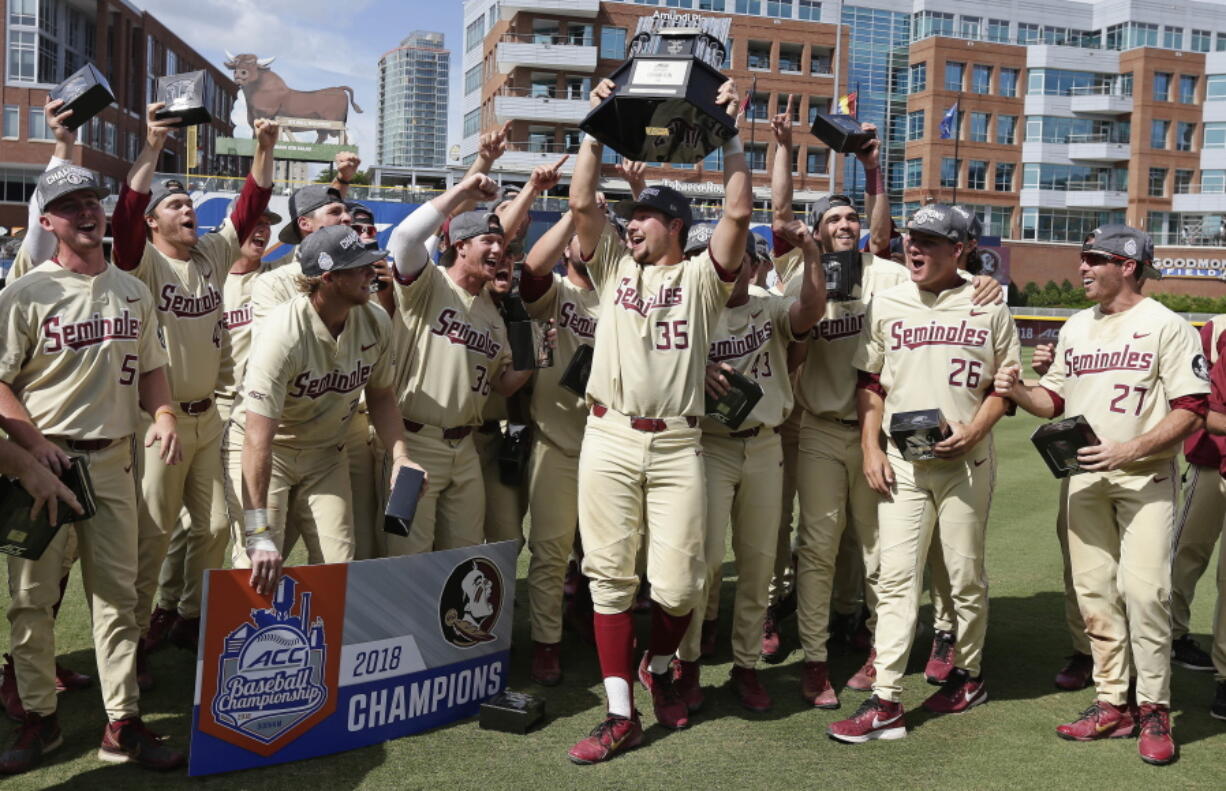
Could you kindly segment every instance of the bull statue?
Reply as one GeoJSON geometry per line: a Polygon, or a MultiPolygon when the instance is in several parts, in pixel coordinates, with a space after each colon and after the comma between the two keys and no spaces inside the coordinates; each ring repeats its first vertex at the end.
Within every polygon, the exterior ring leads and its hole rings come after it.
{"type": "MultiPolygon", "coordinates": [[[[346,122],[349,105],[358,113],[363,112],[354,99],[353,89],[348,86],[337,86],[311,91],[300,91],[289,88],[283,79],[269,68],[276,57],[259,58],[256,54],[234,55],[226,51],[225,67],[232,70],[235,83],[242,89],[246,101],[248,125],[254,127],[254,120],[258,118],[272,119],[280,116],[346,122]]],[[[340,135],[338,131],[291,129],[289,131],[316,131],[317,137],[316,143],[325,143],[329,135],[340,135]]]]}

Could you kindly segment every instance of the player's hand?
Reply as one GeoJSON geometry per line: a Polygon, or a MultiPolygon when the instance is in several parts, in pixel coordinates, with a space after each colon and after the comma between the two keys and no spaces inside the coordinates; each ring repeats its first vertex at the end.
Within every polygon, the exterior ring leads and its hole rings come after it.
{"type": "Polygon", "coordinates": [[[429,484],[429,476],[427,471],[418,464],[414,462],[406,455],[401,455],[394,458],[390,481],[390,485],[394,488],[399,472],[403,468],[408,468],[420,471],[423,477],[419,497],[426,492],[429,484]]]}
{"type": "Polygon", "coordinates": [[[392,271],[387,259],[382,259],[372,265],[375,275],[374,282],[380,286],[377,290],[382,290],[382,288],[390,287],[392,280],[392,271]]]}
{"type": "Polygon", "coordinates": [[[636,198],[646,186],[646,163],[624,159],[619,163],[615,165],[616,173],[627,181],[632,197],[636,198]]]}
{"type": "Polygon", "coordinates": [[[80,515],[85,512],[71,490],[66,486],[42,464],[26,465],[18,478],[22,486],[30,495],[34,501],[30,514],[31,521],[36,519],[45,504],[47,511],[48,519],[51,524],[56,524],[58,515],[58,502],[62,501],[80,515]]]}
{"type": "Polygon", "coordinates": [[[706,367],[705,384],[706,392],[712,397],[718,399],[727,394],[731,389],[729,382],[722,372],[725,370],[729,371],[734,370],[726,363],[715,364],[709,362],[706,367]]]}
{"type": "Polygon", "coordinates": [[[785,110],[774,115],[770,121],[771,130],[775,141],[779,146],[790,149],[793,143],[792,134],[792,116],[794,97],[789,93],[785,110]]]}
{"type": "Polygon", "coordinates": [[[510,133],[512,121],[508,120],[498,129],[481,136],[478,146],[478,157],[486,162],[491,164],[503,155],[507,149],[507,139],[510,133]]]}
{"type": "Polygon", "coordinates": [[[571,154],[564,154],[557,162],[550,166],[539,166],[534,169],[530,177],[530,185],[539,192],[545,192],[554,187],[560,182],[562,176],[561,169],[571,154]]]}
{"type": "Polygon", "coordinates": [[[360,166],[361,161],[357,153],[349,151],[341,151],[336,154],[333,164],[336,178],[343,182],[352,182],[360,166]]]}
{"type": "Polygon", "coordinates": [[[992,304],[1003,304],[1004,298],[1004,292],[999,282],[986,275],[975,275],[971,281],[974,291],[972,297],[972,303],[977,306],[992,304]]]}
{"type": "Polygon", "coordinates": [[[73,115],[72,109],[62,112],[58,111],[64,105],[64,100],[56,99],[47,101],[43,109],[47,127],[51,130],[56,141],[70,145],[74,145],[76,141],[76,133],[65,125],[66,121],[73,115]]]}
{"type": "Polygon", "coordinates": [[[1048,344],[1037,345],[1034,349],[1031,365],[1033,371],[1040,376],[1045,375],[1054,361],[1054,344],[1048,344]]]}
{"type": "Polygon", "coordinates": [[[547,328],[543,338],[546,345],[551,351],[557,348],[558,331],[556,327],[554,318],[547,319],[547,328]]]}
{"type": "Polygon", "coordinates": [[[798,218],[793,218],[781,227],[778,232],[783,239],[794,247],[803,249],[807,241],[813,241],[812,233],[804,221],[798,218]]]}
{"type": "MultiPolygon", "coordinates": [[[[879,156],[881,141],[879,137],[875,136],[858,151],[854,154],[866,171],[879,168],[880,161],[879,156]]],[[[861,130],[876,132],[877,128],[875,124],[868,122],[861,123],[861,130]]]]}
{"type": "Polygon", "coordinates": [[[40,444],[28,449],[29,451],[41,465],[52,472],[57,477],[63,473],[71,464],[71,459],[65,451],[44,438],[40,444]]]}
{"type": "Polygon", "coordinates": [[[949,420],[951,435],[933,446],[934,453],[938,458],[953,459],[960,457],[977,445],[983,437],[983,433],[975,428],[973,424],[964,424],[949,420]]]}
{"type": "Polygon", "coordinates": [[[165,102],[155,102],[148,105],[146,109],[146,144],[151,148],[159,150],[163,147],[174,125],[180,122],[181,118],[176,116],[158,119],[154,115],[165,106],[165,102]]]}
{"type": "Polygon", "coordinates": [[[879,448],[874,447],[865,451],[863,455],[863,471],[870,488],[887,499],[891,501],[895,482],[894,472],[886,454],[879,448]]]}
{"type": "Polygon", "coordinates": [[[1118,443],[1104,439],[1097,445],[1080,448],[1077,454],[1079,464],[1084,470],[1096,472],[1117,470],[1137,460],[1139,456],[1136,452],[1132,442],[1118,443]]]}
{"type": "Polygon", "coordinates": [[[469,199],[479,202],[494,200],[498,196],[499,190],[498,184],[489,177],[483,173],[476,173],[467,177],[461,182],[460,187],[469,199]]]}
{"type": "Polygon", "coordinates": [[[283,562],[282,554],[275,550],[257,550],[248,550],[248,556],[251,563],[250,585],[261,595],[271,595],[282,572],[283,562]]]}
{"type": "Polygon", "coordinates": [[[735,81],[730,79],[723,83],[718,90],[715,102],[717,106],[724,106],[729,116],[737,118],[740,113],[740,98],[735,81]]]}
{"type": "Polygon", "coordinates": [[[994,392],[999,396],[1012,397],[1015,389],[1021,382],[1021,369],[1019,365],[1011,365],[1009,366],[1002,366],[996,373],[994,379],[994,392]]]}
{"type": "Polygon", "coordinates": [[[274,148],[279,134],[279,124],[270,119],[261,118],[254,121],[254,132],[259,148],[267,151],[274,148]]]}
{"type": "Polygon", "coordinates": [[[147,431],[145,441],[145,447],[151,447],[156,443],[160,443],[159,457],[166,465],[174,465],[182,461],[182,451],[180,441],[177,435],[177,426],[175,420],[170,414],[160,414],[147,431]]]}
{"type": "Polygon", "coordinates": [[[591,91],[589,97],[589,103],[591,107],[595,107],[614,93],[616,86],[611,79],[603,78],[591,91]]]}

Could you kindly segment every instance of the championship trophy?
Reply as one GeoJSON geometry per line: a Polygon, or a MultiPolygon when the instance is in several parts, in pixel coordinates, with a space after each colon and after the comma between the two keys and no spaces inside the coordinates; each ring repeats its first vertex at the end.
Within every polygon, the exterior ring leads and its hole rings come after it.
{"type": "Polygon", "coordinates": [[[630,46],[630,58],[609,76],[616,86],[612,94],[590,112],[579,127],[629,160],[696,164],[738,133],[734,121],[725,108],[715,104],[718,89],[728,78],[719,71],[725,57],[731,19],[659,12],[640,19],[630,46]]]}
{"type": "Polygon", "coordinates": [[[709,393],[705,395],[705,414],[733,430],[737,430],[752,411],[763,396],[763,390],[757,382],[733,370],[720,370],[730,387],[729,391],[717,399],[712,397],[709,393]]]}
{"type": "Polygon", "coordinates": [[[580,344],[566,367],[559,381],[560,385],[580,397],[585,397],[587,384],[590,374],[595,351],[591,345],[580,344]]]}
{"type": "Polygon", "coordinates": [[[1062,478],[1084,472],[1076,455],[1081,448],[1100,444],[1100,440],[1084,416],[1078,415],[1039,426],[1031,435],[1031,440],[1055,477],[1062,478]]]}
{"type": "Polygon", "coordinates": [[[0,477],[0,553],[37,561],[64,524],[91,519],[96,513],[96,500],[88,467],[83,457],[74,456],[59,478],[73,493],[85,513],[79,515],[63,502],[58,503],[56,521],[52,523],[45,505],[36,520],[31,520],[29,515],[35,501],[18,480],[0,477]]]}
{"type": "Polygon", "coordinates": [[[858,295],[854,292],[861,285],[863,265],[862,254],[856,250],[848,250],[821,254],[821,263],[825,274],[827,289],[827,299],[831,301],[850,301],[858,295]]]}
{"type": "Polygon", "coordinates": [[[204,89],[205,71],[195,71],[161,77],[157,81],[157,99],[167,105],[155,113],[155,118],[160,119],[171,117],[179,117],[181,121],[172,126],[183,127],[209,123],[213,118],[205,105],[204,89]]]}
{"type": "Polygon", "coordinates": [[[936,458],[934,445],[951,436],[952,432],[939,409],[929,409],[897,413],[892,416],[889,432],[903,458],[909,461],[922,461],[936,458]]]}
{"type": "Polygon", "coordinates": [[[63,100],[63,104],[56,114],[70,110],[74,113],[64,121],[64,126],[72,131],[79,128],[116,100],[107,80],[99,70],[91,64],[87,64],[81,68],[49,92],[49,100],[63,100]]]}
{"type": "Polygon", "coordinates": [[[875,132],[862,130],[860,123],[852,116],[845,114],[825,114],[818,112],[811,127],[811,133],[836,152],[845,154],[858,152],[871,140],[876,137],[875,132]]]}

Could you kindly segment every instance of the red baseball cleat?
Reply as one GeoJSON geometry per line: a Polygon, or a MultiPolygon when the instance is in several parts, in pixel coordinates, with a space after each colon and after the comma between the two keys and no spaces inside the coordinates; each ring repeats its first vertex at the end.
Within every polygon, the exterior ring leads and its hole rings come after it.
{"type": "Polygon", "coordinates": [[[576,744],[569,750],[568,757],[574,764],[588,765],[605,761],[617,754],[635,748],[641,744],[643,733],[638,712],[628,718],[610,713],[587,737],[576,744]]]}
{"type": "Polygon", "coordinates": [[[759,679],[756,670],[752,668],[745,668],[734,665],[731,671],[730,683],[742,706],[750,711],[763,712],[770,710],[773,705],[773,701],[759,679]]]}
{"type": "Polygon", "coordinates": [[[74,671],[64,666],[57,662],[55,671],[56,685],[57,692],[61,692],[83,689],[90,687],[93,681],[91,676],[74,671]]]}
{"type": "Polygon", "coordinates": [[[876,655],[873,649],[869,654],[864,665],[847,681],[846,686],[850,689],[861,691],[871,691],[876,678],[875,663],[876,655]]]}
{"type": "Polygon", "coordinates": [[[1135,720],[1127,705],[1118,707],[1106,701],[1096,700],[1092,705],[1083,711],[1077,720],[1057,727],[1057,735],[1064,739],[1078,741],[1089,741],[1112,738],[1129,738],[1134,735],[1136,725],[1135,720]]]}
{"type": "Polygon", "coordinates": [[[653,709],[659,724],[669,729],[683,729],[689,726],[689,712],[686,702],[682,700],[673,682],[672,673],[668,671],[659,674],[651,673],[649,667],[650,652],[644,652],[638,671],[639,679],[652,695],[653,709]]]}
{"type": "Polygon", "coordinates": [[[39,763],[41,756],[61,746],[63,741],[57,717],[54,713],[44,716],[29,712],[23,719],[21,724],[16,730],[16,737],[11,746],[0,755],[0,774],[18,774],[31,770],[39,763]]]}
{"type": "Polygon", "coordinates": [[[802,668],[801,694],[804,701],[817,708],[826,709],[837,709],[840,705],[837,695],[829,681],[828,666],[826,662],[811,662],[805,661],[802,668]]]}
{"type": "Polygon", "coordinates": [[[1177,755],[1177,748],[1171,733],[1169,707],[1158,704],[1144,703],[1140,705],[1140,732],[1138,742],[1138,748],[1141,759],[1145,762],[1154,765],[1166,765],[1174,761],[1177,755]]]}
{"type": "Polygon", "coordinates": [[[560,660],[560,643],[548,644],[534,641],[530,672],[530,679],[545,686],[555,686],[560,683],[562,676],[560,660]]]}
{"type": "Polygon", "coordinates": [[[777,663],[783,659],[782,643],[775,608],[769,606],[763,624],[763,633],[761,653],[762,659],[769,663],[777,663]]]}
{"type": "Polygon", "coordinates": [[[156,607],[152,612],[148,629],[142,640],[146,651],[151,652],[161,647],[165,642],[171,630],[179,619],[176,611],[159,607],[156,607]]]}
{"type": "Polygon", "coordinates": [[[926,710],[940,714],[955,714],[964,712],[987,701],[988,697],[985,684],[982,677],[972,679],[964,669],[955,669],[941,688],[922,703],[926,710]]]}
{"type": "Polygon", "coordinates": [[[718,619],[712,619],[708,620],[703,620],[701,626],[700,649],[700,657],[705,658],[713,657],[716,654],[718,637],[718,619]]]}
{"type": "Polygon", "coordinates": [[[138,716],[108,723],[97,755],[100,760],[113,763],[134,762],[146,768],[162,771],[180,768],[186,763],[184,754],[163,744],[166,737],[157,734],[145,726],[138,716]]]}
{"type": "Polygon", "coordinates": [[[671,664],[673,672],[673,686],[677,693],[684,702],[690,713],[697,712],[706,700],[700,684],[700,667],[698,663],[686,661],[675,658],[671,664]]]}
{"type": "Polygon", "coordinates": [[[17,685],[15,672],[11,655],[4,654],[5,663],[3,669],[3,677],[0,681],[0,702],[9,718],[20,723],[24,723],[26,719],[26,712],[22,703],[17,685]]]}
{"type": "Polygon", "coordinates": [[[941,630],[935,632],[929,659],[925,668],[925,677],[929,684],[943,685],[954,668],[954,648],[957,636],[953,633],[941,630]]]}
{"type": "Polygon", "coordinates": [[[906,737],[905,715],[901,703],[881,700],[875,693],[867,699],[850,718],[833,723],[827,729],[828,735],[833,739],[847,743],[861,743],[873,740],[896,740],[906,737]]]}

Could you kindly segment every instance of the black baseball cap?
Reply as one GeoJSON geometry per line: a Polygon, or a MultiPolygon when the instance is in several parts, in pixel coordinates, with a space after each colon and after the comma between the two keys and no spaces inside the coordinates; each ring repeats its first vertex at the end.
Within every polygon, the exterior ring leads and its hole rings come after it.
{"type": "Polygon", "coordinates": [[[191,197],[181,181],[174,179],[169,179],[152,186],[150,200],[145,210],[146,216],[152,216],[155,212],[157,206],[163,201],[173,195],[180,194],[191,197]]]}
{"type": "Polygon", "coordinates": [[[922,207],[916,210],[908,221],[906,228],[908,234],[920,233],[943,238],[955,243],[963,242],[966,237],[966,222],[951,206],[934,203],[922,207]]]}
{"type": "Polygon", "coordinates": [[[1091,233],[1091,238],[1082,244],[1082,253],[1097,253],[1135,260],[1140,265],[1142,278],[1162,279],[1161,271],[1153,265],[1154,255],[1154,246],[1151,238],[1147,233],[1123,224],[1107,224],[1094,229],[1091,233]]]}
{"type": "Polygon", "coordinates": [[[690,200],[678,191],[666,186],[659,185],[645,187],[635,199],[628,199],[617,202],[612,209],[616,215],[627,220],[631,219],[635,210],[643,208],[659,211],[670,217],[682,220],[684,229],[691,228],[693,221],[690,200]]]}
{"type": "Polygon", "coordinates": [[[854,207],[852,200],[847,195],[841,194],[832,194],[824,197],[815,202],[812,207],[809,214],[809,224],[811,228],[816,228],[826,212],[835,207],[850,206],[854,207]]]}
{"type": "Polygon", "coordinates": [[[449,249],[453,248],[458,242],[489,233],[495,233],[505,235],[499,217],[491,211],[470,211],[458,215],[450,220],[448,231],[449,249]]]}
{"type": "Polygon", "coordinates": [[[755,232],[751,232],[749,236],[754,245],[754,252],[755,256],[759,262],[768,264],[772,262],[771,249],[771,245],[764,236],[755,232]]]}
{"type": "Polygon", "coordinates": [[[958,216],[962,219],[965,224],[965,234],[968,241],[978,241],[982,233],[982,222],[977,213],[968,207],[963,205],[956,204],[951,207],[958,216]]]}
{"type": "Polygon", "coordinates": [[[331,203],[345,203],[344,199],[338,191],[329,185],[319,184],[311,184],[296,190],[289,198],[289,220],[281,229],[278,235],[280,241],[287,244],[299,244],[303,239],[297,225],[297,219],[331,203]]]}
{"type": "Polygon", "coordinates": [[[304,276],[317,277],[325,273],[358,268],[370,265],[386,258],[389,251],[365,248],[358,234],[347,225],[336,225],[322,228],[309,235],[298,248],[298,256],[304,276]]]}
{"type": "Polygon", "coordinates": [[[702,222],[694,225],[689,229],[683,251],[684,255],[690,255],[704,250],[708,247],[714,231],[715,225],[709,222],[702,222]]]}
{"type": "Polygon", "coordinates": [[[359,214],[363,214],[368,217],[373,223],[373,211],[365,205],[357,201],[347,201],[345,205],[351,216],[356,220],[359,214]]]}
{"type": "Polygon", "coordinates": [[[92,193],[100,200],[109,195],[109,190],[103,187],[96,172],[74,165],[63,165],[44,172],[39,176],[37,187],[38,204],[40,212],[45,212],[48,206],[58,200],[74,192],[83,191],[92,193]]]}

